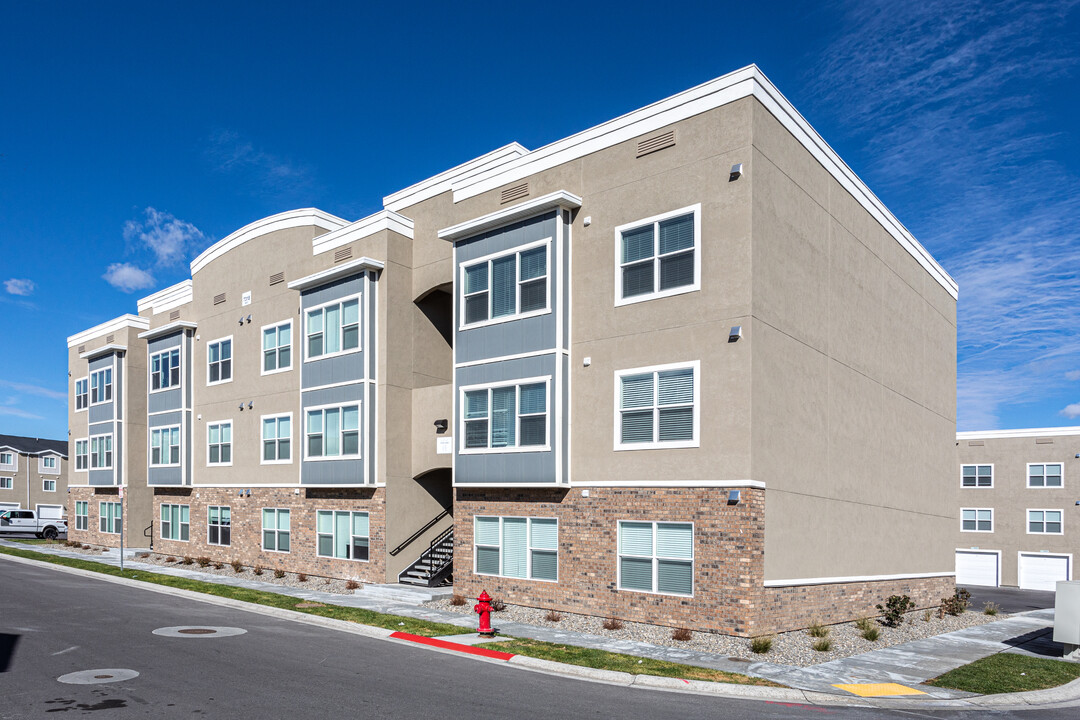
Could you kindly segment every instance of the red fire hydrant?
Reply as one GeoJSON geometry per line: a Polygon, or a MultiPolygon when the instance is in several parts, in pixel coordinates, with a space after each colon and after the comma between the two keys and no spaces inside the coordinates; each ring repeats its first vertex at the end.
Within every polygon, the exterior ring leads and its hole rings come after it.
{"type": "Polygon", "coordinates": [[[480,615],[479,622],[478,635],[489,637],[494,637],[495,631],[490,624],[490,616],[492,608],[490,601],[492,600],[485,589],[477,599],[478,603],[474,607],[474,611],[480,615]]]}

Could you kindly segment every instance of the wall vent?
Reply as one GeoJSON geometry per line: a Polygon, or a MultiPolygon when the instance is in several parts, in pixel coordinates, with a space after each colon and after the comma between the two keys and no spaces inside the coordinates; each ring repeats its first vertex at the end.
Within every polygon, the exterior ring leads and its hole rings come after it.
{"type": "Polygon", "coordinates": [[[213,300],[213,304],[216,305],[223,304],[226,300],[226,293],[221,293],[214,296],[213,300]]]}
{"type": "Polygon", "coordinates": [[[981,447],[985,445],[984,441],[980,440],[971,440],[968,442],[968,446],[975,447],[981,447]]]}
{"type": "Polygon", "coordinates": [[[335,251],[334,258],[334,262],[337,263],[352,258],[353,254],[353,250],[351,246],[342,248],[335,251]]]}
{"type": "Polygon", "coordinates": [[[171,321],[175,321],[180,319],[180,310],[174,310],[170,312],[169,319],[171,321]]]}
{"type": "Polygon", "coordinates": [[[81,354],[85,352],[86,350],[86,346],[81,344],[78,348],[78,352],[81,354]]]}
{"type": "Polygon", "coordinates": [[[674,129],[662,134],[638,142],[636,158],[676,145],[674,129]]]}
{"type": "Polygon", "coordinates": [[[1035,443],[1038,445],[1054,444],[1054,438],[1036,438],[1035,443]]]}
{"type": "Polygon", "coordinates": [[[273,286],[274,285],[284,282],[284,270],[270,275],[269,278],[269,285],[273,286]]]}
{"type": "Polygon", "coordinates": [[[527,182],[519,185],[507,188],[501,191],[500,202],[503,204],[525,197],[529,195],[529,185],[527,182]]]}
{"type": "Polygon", "coordinates": [[[110,344],[114,342],[115,340],[115,335],[108,335],[106,339],[106,344],[110,344]]]}

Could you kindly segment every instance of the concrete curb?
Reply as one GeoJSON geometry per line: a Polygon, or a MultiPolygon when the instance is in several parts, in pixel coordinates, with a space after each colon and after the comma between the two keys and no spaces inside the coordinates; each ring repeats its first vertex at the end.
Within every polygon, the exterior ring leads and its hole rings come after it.
{"type": "Polygon", "coordinates": [[[644,675],[597,669],[517,655],[506,661],[461,653],[451,649],[439,648],[390,637],[397,631],[282,609],[136,580],[0,553],[0,559],[53,570],[243,611],[424,649],[433,652],[448,653],[482,662],[496,663],[525,670],[595,682],[648,689],[721,697],[824,706],[869,707],[880,709],[947,709],[976,711],[1064,707],[1080,706],[1080,678],[1057,688],[1028,692],[979,696],[965,699],[911,698],[861,698],[805,690],[721,683],[644,675]]]}

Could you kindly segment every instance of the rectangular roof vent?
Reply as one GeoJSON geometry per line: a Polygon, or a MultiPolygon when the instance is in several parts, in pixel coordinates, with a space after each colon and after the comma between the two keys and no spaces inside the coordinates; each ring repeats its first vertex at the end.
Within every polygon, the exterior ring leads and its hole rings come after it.
{"type": "Polygon", "coordinates": [[[529,195],[529,185],[527,182],[512,187],[506,188],[501,191],[500,200],[501,204],[503,204],[525,197],[529,195]]]}
{"type": "Polygon", "coordinates": [[[636,158],[676,145],[674,129],[666,132],[648,139],[644,140],[638,142],[636,158]]]}
{"type": "Polygon", "coordinates": [[[351,259],[353,255],[353,251],[351,246],[350,246],[336,250],[334,256],[334,262],[336,263],[351,259]]]}
{"type": "Polygon", "coordinates": [[[1036,438],[1035,443],[1039,445],[1050,444],[1054,444],[1054,438],[1043,437],[1045,438],[1036,438]]]}
{"type": "Polygon", "coordinates": [[[968,446],[975,447],[980,447],[985,445],[984,441],[980,440],[972,440],[968,442],[968,446]]]}
{"type": "Polygon", "coordinates": [[[180,310],[174,310],[170,312],[169,319],[171,321],[177,321],[180,317],[180,310]]]}
{"type": "Polygon", "coordinates": [[[86,350],[86,346],[81,344],[78,348],[78,353],[81,354],[85,352],[86,350]]]}
{"type": "Polygon", "coordinates": [[[115,340],[115,336],[116,335],[112,334],[107,336],[106,340],[106,344],[110,344],[114,342],[115,340]]]}
{"type": "Polygon", "coordinates": [[[214,296],[213,300],[213,304],[216,305],[223,304],[226,300],[226,293],[221,293],[214,296]]]}
{"type": "Polygon", "coordinates": [[[269,285],[272,286],[284,282],[284,270],[270,275],[269,278],[269,285]]]}

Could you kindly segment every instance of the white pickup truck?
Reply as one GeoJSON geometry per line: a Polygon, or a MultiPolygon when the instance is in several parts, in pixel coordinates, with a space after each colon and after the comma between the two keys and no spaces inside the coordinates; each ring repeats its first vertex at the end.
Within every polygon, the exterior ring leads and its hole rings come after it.
{"type": "Polygon", "coordinates": [[[7,510],[0,513],[0,537],[8,535],[23,534],[33,534],[38,538],[55,539],[62,533],[66,534],[68,529],[66,520],[59,518],[39,518],[34,510],[7,510]]]}

